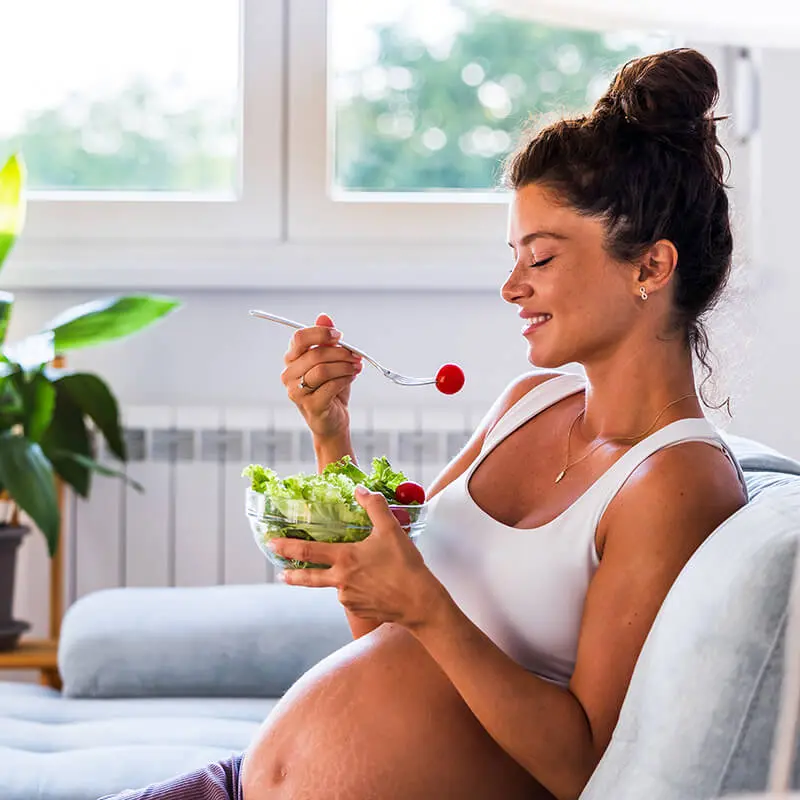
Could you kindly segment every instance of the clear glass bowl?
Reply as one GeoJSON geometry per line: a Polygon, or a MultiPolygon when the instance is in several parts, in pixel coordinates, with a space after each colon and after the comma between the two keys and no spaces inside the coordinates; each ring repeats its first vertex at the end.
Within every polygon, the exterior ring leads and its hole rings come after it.
{"type": "MultiPolygon", "coordinates": [[[[267,496],[248,487],[246,491],[246,512],[256,544],[273,564],[282,568],[325,568],[329,565],[286,559],[271,551],[266,545],[272,538],[281,537],[305,539],[333,543],[362,541],[372,531],[372,525],[364,509],[356,502],[343,509],[340,504],[335,508],[302,500],[279,501],[280,508],[273,505],[267,496]],[[343,510],[364,518],[366,524],[344,523],[339,518],[343,510]]],[[[421,534],[426,524],[428,504],[399,505],[390,503],[389,507],[408,535],[412,540],[421,534]]]]}

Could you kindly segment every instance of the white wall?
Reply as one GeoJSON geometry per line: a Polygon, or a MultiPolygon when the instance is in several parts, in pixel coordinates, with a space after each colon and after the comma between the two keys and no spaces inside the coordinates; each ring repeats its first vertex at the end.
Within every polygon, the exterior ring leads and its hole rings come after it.
{"type": "MultiPolygon", "coordinates": [[[[497,292],[477,293],[367,292],[321,293],[312,289],[294,291],[171,292],[185,303],[179,311],[131,340],[69,354],[69,365],[96,370],[107,378],[123,404],[243,404],[273,403],[286,397],[279,376],[292,330],[248,315],[248,308],[264,308],[310,324],[320,310],[330,314],[349,342],[363,346],[388,366],[417,375],[433,374],[441,363],[452,360],[464,364],[469,379],[463,392],[448,399],[432,387],[412,388],[394,386],[370,367],[358,378],[353,402],[426,405],[473,404],[492,400],[507,379],[525,365],[525,344],[520,334],[516,308],[502,301],[499,291],[506,265],[500,264],[497,292]]],[[[18,292],[10,338],[30,332],[62,308],[101,295],[97,292],[18,292]]]]}
{"type": "Polygon", "coordinates": [[[751,390],[739,406],[741,424],[755,437],[773,444],[795,457],[800,457],[800,426],[798,422],[798,392],[800,388],[800,359],[797,351],[800,340],[798,329],[800,294],[800,266],[798,262],[799,204],[797,187],[800,183],[800,155],[797,137],[800,115],[797,100],[797,81],[800,74],[800,50],[768,50],[761,53],[761,116],[760,129],[753,148],[753,254],[751,270],[755,291],[739,321],[741,328],[752,338],[749,356],[751,390]]]}

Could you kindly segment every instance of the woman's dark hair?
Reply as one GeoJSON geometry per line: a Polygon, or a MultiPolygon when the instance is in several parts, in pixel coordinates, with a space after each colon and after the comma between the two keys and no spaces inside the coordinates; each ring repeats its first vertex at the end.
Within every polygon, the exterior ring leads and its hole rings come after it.
{"type": "Polygon", "coordinates": [[[712,64],[697,50],[681,48],[635,59],[621,67],[608,90],[587,115],[557,121],[541,130],[531,128],[504,164],[503,185],[513,191],[532,183],[544,185],[580,213],[605,219],[607,232],[606,249],[618,261],[632,261],[642,256],[649,246],[662,238],[672,241],[678,252],[674,301],[676,329],[685,332],[687,342],[710,377],[708,334],[701,318],[715,306],[730,274],[733,246],[722,158],[712,109],[719,97],[717,74],[712,64]]]}

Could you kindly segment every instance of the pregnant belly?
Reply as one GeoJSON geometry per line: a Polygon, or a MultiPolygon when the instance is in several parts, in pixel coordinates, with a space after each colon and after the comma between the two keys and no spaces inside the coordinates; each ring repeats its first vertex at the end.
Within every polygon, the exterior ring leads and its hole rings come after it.
{"type": "Polygon", "coordinates": [[[488,736],[439,667],[406,630],[387,624],[334,653],[310,670],[288,691],[264,723],[245,756],[242,781],[245,800],[427,800],[431,798],[543,800],[551,796],[488,736]]]}

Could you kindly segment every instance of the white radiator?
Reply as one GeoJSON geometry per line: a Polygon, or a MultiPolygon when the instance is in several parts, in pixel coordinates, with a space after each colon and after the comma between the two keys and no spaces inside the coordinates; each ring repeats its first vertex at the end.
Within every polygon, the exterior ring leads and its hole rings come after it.
{"type": "MultiPolygon", "coordinates": [[[[288,406],[270,409],[189,407],[130,407],[122,409],[129,460],[126,473],[145,487],[143,494],[116,479],[94,474],[89,501],[70,496],[67,505],[66,587],[68,604],[90,591],[119,586],[182,586],[261,582],[272,580],[272,568],[254,544],[244,512],[244,492],[248,481],[241,477],[242,468],[251,462],[268,465],[281,475],[300,471],[317,472],[310,434],[296,409],[288,406]]],[[[374,455],[384,455],[410,478],[427,486],[467,440],[483,413],[470,410],[412,410],[379,407],[351,410],[353,446],[360,465],[368,468],[374,455]]],[[[98,448],[98,460],[122,469],[106,449],[98,448]]]]}

